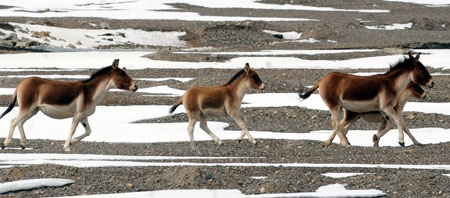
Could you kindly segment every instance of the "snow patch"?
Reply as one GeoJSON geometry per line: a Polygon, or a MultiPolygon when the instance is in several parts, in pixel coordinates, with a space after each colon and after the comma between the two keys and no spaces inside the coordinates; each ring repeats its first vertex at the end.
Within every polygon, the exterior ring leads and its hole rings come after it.
{"type": "Polygon", "coordinates": [[[44,178],[42,179],[35,179],[23,180],[11,182],[1,183],[0,186],[0,194],[15,191],[27,190],[32,189],[46,187],[56,187],[63,186],[74,183],[74,180],[68,179],[60,179],[44,178]]]}
{"type": "Polygon", "coordinates": [[[294,32],[295,31],[287,32],[280,32],[268,30],[263,30],[263,32],[270,34],[274,36],[279,36],[276,38],[280,37],[280,39],[296,40],[301,38],[302,33],[294,32]]]}
{"type": "Polygon", "coordinates": [[[395,23],[391,25],[387,25],[371,26],[365,26],[365,28],[373,30],[401,30],[410,29],[412,26],[412,22],[404,24],[395,23]]]}
{"type": "Polygon", "coordinates": [[[15,33],[21,38],[25,38],[37,41],[41,43],[49,44],[50,46],[64,48],[70,48],[69,45],[72,45],[72,48],[91,49],[97,48],[103,45],[118,45],[123,44],[140,45],[163,46],[169,46],[182,47],[186,45],[185,41],[180,41],[179,37],[185,35],[185,32],[166,32],[152,31],[150,32],[142,30],[128,29],[72,29],[38,25],[15,23],[9,23],[15,27],[15,33]],[[32,32],[37,32],[37,34],[44,31],[46,36],[41,36],[37,37],[33,36],[32,32]]]}
{"type": "Polygon", "coordinates": [[[355,176],[359,175],[363,175],[367,173],[330,173],[332,172],[328,173],[320,174],[326,177],[337,178],[343,178],[355,176]]]}

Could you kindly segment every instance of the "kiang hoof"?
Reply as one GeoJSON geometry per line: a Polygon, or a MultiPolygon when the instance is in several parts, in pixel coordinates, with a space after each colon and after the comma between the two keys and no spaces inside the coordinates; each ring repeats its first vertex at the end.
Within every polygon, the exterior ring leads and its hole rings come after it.
{"type": "Polygon", "coordinates": [[[325,142],[322,144],[322,146],[327,148],[328,147],[332,144],[331,143],[325,142]]]}
{"type": "Polygon", "coordinates": [[[399,145],[402,147],[406,146],[405,145],[404,141],[403,143],[401,142],[399,142],[399,145]]]}
{"type": "Polygon", "coordinates": [[[242,139],[238,139],[238,143],[241,143],[242,141],[242,139]]]}
{"type": "Polygon", "coordinates": [[[5,147],[2,143],[1,148],[3,151],[5,147]]]}
{"type": "Polygon", "coordinates": [[[373,142],[374,142],[378,141],[378,137],[375,135],[374,134],[372,140],[373,138],[373,142]]]}
{"type": "Polygon", "coordinates": [[[25,150],[26,147],[22,145],[21,144],[21,149],[24,150],[25,150]]]}

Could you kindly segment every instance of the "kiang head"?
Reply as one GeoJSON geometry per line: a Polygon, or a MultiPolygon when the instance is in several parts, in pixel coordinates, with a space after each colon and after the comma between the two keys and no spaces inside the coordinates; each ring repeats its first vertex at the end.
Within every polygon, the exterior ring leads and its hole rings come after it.
{"type": "Polygon", "coordinates": [[[119,63],[119,59],[115,59],[111,65],[112,79],[113,82],[115,87],[119,89],[130,91],[137,91],[138,88],[133,79],[123,70],[118,67],[119,63]]]}
{"type": "Polygon", "coordinates": [[[412,82],[410,82],[407,87],[407,91],[411,94],[410,95],[416,98],[422,98],[422,99],[426,97],[426,92],[423,90],[421,86],[416,83],[412,82]]]}
{"type": "Polygon", "coordinates": [[[413,74],[412,78],[413,82],[417,83],[417,84],[431,88],[434,86],[434,83],[430,74],[424,65],[419,61],[420,55],[420,53],[415,56],[414,58],[411,52],[408,52],[409,60],[410,58],[413,68],[413,74]]]}
{"type": "Polygon", "coordinates": [[[247,86],[251,88],[256,90],[260,90],[264,89],[264,83],[260,78],[256,71],[250,68],[250,67],[249,63],[246,63],[244,69],[247,86]]]}

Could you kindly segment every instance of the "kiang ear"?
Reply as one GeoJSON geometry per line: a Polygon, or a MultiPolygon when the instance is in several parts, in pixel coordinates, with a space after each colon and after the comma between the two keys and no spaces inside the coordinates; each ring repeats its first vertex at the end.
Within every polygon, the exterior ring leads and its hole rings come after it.
{"type": "Polygon", "coordinates": [[[117,69],[119,64],[119,59],[115,59],[112,64],[112,69],[117,69]]]}
{"type": "Polygon", "coordinates": [[[408,55],[411,60],[412,60],[416,59],[413,57],[411,50],[410,52],[409,50],[408,55]]]}
{"type": "Polygon", "coordinates": [[[244,69],[245,73],[247,73],[248,74],[250,70],[250,66],[249,63],[246,63],[244,69]]]}
{"type": "Polygon", "coordinates": [[[422,53],[418,53],[415,58],[415,60],[417,60],[418,61],[420,57],[420,54],[422,53]]]}

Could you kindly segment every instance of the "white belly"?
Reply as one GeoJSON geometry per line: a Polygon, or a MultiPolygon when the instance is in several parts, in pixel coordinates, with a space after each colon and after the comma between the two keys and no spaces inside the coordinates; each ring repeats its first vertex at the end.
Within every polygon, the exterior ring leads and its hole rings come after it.
{"type": "Polygon", "coordinates": [[[379,110],[379,106],[378,99],[373,99],[375,100],[357,101],[342,101],[342,107],[348,110],[353,112],[362,113],[372,111],[377,111],[379,110]]]}
{"type": "Polygon", "coordinates": [[[62,119],[72,117],[74,116],[75,109],[75,105],[74,104],[66,105],[55,105],[43,104],[39,106],[40,111],[44,113],[46,115],[52,118],[58,119],[62,119]]]}
{"type": "Polygon", "coordinates": [[[371,113],[366,113],[363,115],[363,119],[369,122],[378,123],[380,123],[384,121],[385,119],[383,115],[381,114],[383,113],[377,112],[369,112],[371,113]]]}
{"type": "Polygon", "coordinates": [[[207,109],[203,109],[202,112],[205,116],[209,116],[218,117],[227,116],[227,113],[226,113],[224,108],[214,109],[209,108],[207,109]]]}

